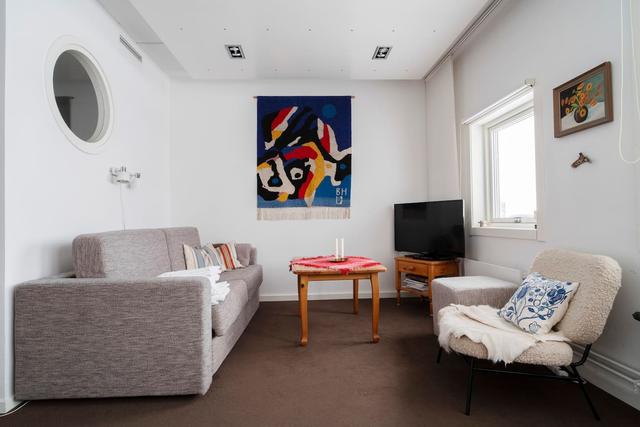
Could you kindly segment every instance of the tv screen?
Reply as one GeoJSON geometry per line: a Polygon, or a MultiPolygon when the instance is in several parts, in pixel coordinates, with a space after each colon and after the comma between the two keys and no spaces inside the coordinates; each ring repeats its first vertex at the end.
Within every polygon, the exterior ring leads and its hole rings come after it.
{"type": "Polygon", "coordinates": [[[465,257],[465,242],[463,208],[463,200],[442,201],[398,204],[394,204],[395,240],[395,250],[422,254],[426,258],[441,259],[446,258],[465,257]]]}

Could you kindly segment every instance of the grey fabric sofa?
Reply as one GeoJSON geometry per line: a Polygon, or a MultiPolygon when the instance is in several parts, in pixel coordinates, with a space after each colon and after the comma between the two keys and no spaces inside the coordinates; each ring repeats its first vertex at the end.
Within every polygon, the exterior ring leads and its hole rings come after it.
{"type": "Polygon", "coordinates": [[[201,245],[197,228],[166,228],[109,232],[77,236],[73,243],[73,254],[76,277],[42,279],[17,285],[14,296],[15,397],[20,400],[66,398],[192,394],[204,394],[209,389],[213,376],[244,330],[258,308],[262,269],[257,263],[257,250],[249,244],[236,244],[239,261],[247,267],[222,273],[221,280],[229,281],[231,290],[224,302],[211,306],[210,284],[204,278],[156,278],[162,272],[185,269],[182,244],[201,245]]]}

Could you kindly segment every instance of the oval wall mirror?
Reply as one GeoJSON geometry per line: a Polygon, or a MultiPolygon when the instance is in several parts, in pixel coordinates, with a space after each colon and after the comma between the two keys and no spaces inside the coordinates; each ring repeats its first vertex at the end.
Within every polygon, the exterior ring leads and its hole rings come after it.
{"type": "Polygon", "coordinates": [[[109,91],[106,79],[98,64],[88,51],[75,42],[71,43],[65,39],[57,42],[51,49],[46,76],[50,103],[56,120],[60,128],[74,146],[85,152],[95,154],[106,142],[112,126],[112,109],[109,91]]]}

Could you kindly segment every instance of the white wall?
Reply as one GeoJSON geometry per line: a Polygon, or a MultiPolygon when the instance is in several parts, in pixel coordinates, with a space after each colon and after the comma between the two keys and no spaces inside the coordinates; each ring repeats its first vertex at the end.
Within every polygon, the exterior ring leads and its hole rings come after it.
{"type": "MultiPolygon", "coordinates": [[[[506,3],[454,59],[456,114],[458,124],[521,86],[526,78],[535,78],[536,121],[539,126],[543,163],[543,229],[545,242],[473,236],[469,241],[468,256],[479,260],[526,270],[535,254],[546,247],[560,247],[612,256],[621,264],[623,271],[623,284],[603,335],[595,345],[596,357],[600,362],[633,378],[640,378],[640,323],[632,319],[631,313],[640,309],[639,257],[640,239],[639,182],[638,168],[624,164],[618,157],[617,142],[619,125],[620,79],[620,3],[616,1],[584,0],[563,1],[547,0],[530,1],[513,0],[506,3]],[[558,139],[553,138],[552,88],[605,61],[612,61],[613,75],[614,122],[558,139]],[[594,161],[577,169],[569,167],[581,150],[594,161]]],[[[640,395],[634,394],[630,383],[609,374],[591,364],[586,370],[595,383],[640,408],[640,395]]],[[[624,97],[627,151],[633,154],[633,145],[637,143],[638,129],[631,92],[631,72],[627,71],[626,90],[624,97]]],[[[443,162],[441,167],[431,173],[444,179],[456,180],[457,172],[443,162]]],[[[443,140],[428,139],[430,147],[441,144],[443,140]]],[[[445,150],[440,146],[429,151],[445,150]]]]}
{"type": "Polygon", "coordinates": [[[13,365],[12,358],[12,288],[20,282],[72,269],[70,247],[72,238],[80,233],[121,228],[118,187],[109,182],[109,167],[123,164],[142,173],[142,178],[134,190],[125,193],[129,227],[163,226],[169,224],[169,174],[168,165],[169,143],[169,79],[149,61],[137,62],[117,40],[122,30],[95,1],[39,0],[13,0],[6,3],[6,64],[5,169],[5,286],[3,295],[2,360],[0,397],[5,408],[12,404],[13,365]],[[82,153],[69,143],[56,124],[45,93],[44,70],[48,49],[62,34],[78,37],[99,62],[109,80],[115,108],[114,129],[102,155],[90,155],[82,153]]]}
{"type": "MultiPolygon", "coordinates": [[[[172,81],[171,108],[172,221],[174,225],[197,225],[203,241],[241,241],[254,243],[259,251],[259,261],[264,267],[264,281],[261,291],[262,299],[297,299],[294,276],[288,271],[288,262],[293,257],[333,253],[334,237],[344,237],[346,253],[369,256],[382,262],[391,270],[381,278],[381,290],[388,292],[393,289],[393,203],[425,200],[427,195],[424,82],[420,81],[389,82],[345,81],[273,81],[204,83],[172,81]],[[354,95],[352,106],[353,156],[352,205],[350,220],[256,221],[256,102],[253,95],[354,95]]],[[[350,287],[333,284],[312,284],[310,291],[313,296],[351,292],[350,287]]],[[[365,283],[361,292],[370,291],[365,283]]]]}
{"type": "Polygon", "coordinates": [[[5,188],[5,89],[6,25],[6,0],[0,0],[0,351],[0,412],[4,412],[7,408],[5,397],[6,382],[5,355],[7,351],[6,340],[6,331],[9,326],[7,320],[10,319],[5,313],[6,299],[4,290],[5,288],[5,279],[4,275],[5,269],[5,188]]]}
{"type": "Polygon", "coordinates": [[[429,200],[443,200],[456,199],[461,197],[458,173],[458,153],[456,141],[456,117],[454,89],[453,60],[449,59],[438,68],[425,83],[426,97],[426,140],[438,143],[427,144],[428,156],[427,164],[429,200]]]}

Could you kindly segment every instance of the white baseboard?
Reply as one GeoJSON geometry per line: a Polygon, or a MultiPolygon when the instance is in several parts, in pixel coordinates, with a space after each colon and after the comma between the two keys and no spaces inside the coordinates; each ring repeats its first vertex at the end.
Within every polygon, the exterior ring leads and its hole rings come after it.
{"type": "Polygon", "coordinates": [[[15,408],[23,402],[15,400],[13,395],[12,395],[0,400],[0,413],[2,414],[6,414],[13,410],[15,408]]]}
{"type": "MultiPolygon", "coordinates": [[[[353,295],[352,292],[338,292],[336,293],[310,293],[308,296],[308,300],[325,300],[348,299],[352,299],[353,295]]],[[[266,302],[275,301],[297,301],[298,297],[297,293],[273,294],[264,294],[260,293],[260,301],[266,302]]],[[[396,290],[390,291],[380,291],[380,298],[396,298],[396,290]]],[[[359,292],[359,299],[371,299],[371,292],[359,292]]]]}
{"type": "MultiPolygon", "coordinates": [[[[632,368],[618,362],[598,352],[591,351],[588,361],[582,366],[578,368],[581,374],[587,381],[635,408],[640,410],[640,372],[632,368]]],[[[582,347],[575,352],[578,357],[582,355],[582,347]]]]}

